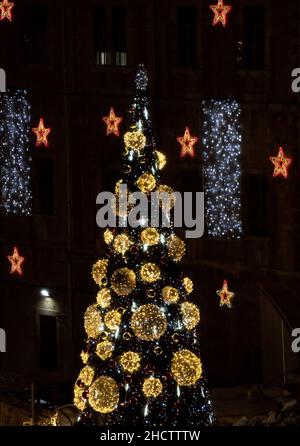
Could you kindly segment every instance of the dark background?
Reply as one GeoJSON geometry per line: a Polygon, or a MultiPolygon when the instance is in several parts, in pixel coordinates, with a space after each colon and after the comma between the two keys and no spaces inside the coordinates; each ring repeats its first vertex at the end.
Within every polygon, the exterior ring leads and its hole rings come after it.
{"type": "Polygon", "coordinates": [[[201,139],[196,146],[196,157],[179,159],[180,147],[176,140],[188,124],[192,134],[200,137],[203,125],[202,104],[203,99],[233,98],[240,102],[242,110],[242,213],[244,234],[241,240],[209,239],[187,240],[187,254],[182,267],[195,281],[193,299],[200,305],[203,360],[211,387],[244,384],[282,382],[282,371],[299,368],[299,357],[291,352],[290,330],[300,326],[299,297],[300,275],[300,237],[299,150],[300,134],[299,95],[291,91],[291,71],[300,65],[300,3],[294,0],[278,1],[251,0],[227,1],[233,8],[226,28],[212,25],[213,14],[208,5],[217,1],[180,0],[97,1],[59,0],[15,1],[12,22],[0,22],[0,66],[6,70],[8,89],[24,88],[28,90],[32,111],[32,127],[36,127],[42,115],[51,131],[48,148],[34,148],[35,138],[31,134],[32,164],[33,211],[32,217],[0,217],[0,326],[7,331],[7,353],[0,355],[1,387],[5,392],[33,382],[37,385],[51,386],[72,381],[78,374],[83,333],[83,315],[87,306],[95,300],[97,290],[90,275],[91,266],[103,252],[103,239],[95,220],[97,194],[102,190],[112,190],[121,173],[122,138],[107,137],[102,119],[113,105],[118,116],[123,116],[122,133],[126,127],[126,113],[134,93],[134,77],[138,63],[144,63],[149,73],[151,111],[157,145],[167,156],[168,162],[163,174],[164,181],[178,191],[203,191],[201,139]],[[269,155],[275,155],[281,145],[293,159],[288,179],[273,179],[269,155]],[[11,276],[7,258],[15,245],[26,258],[23,278],[11,276]],[[220,308],[216,290],[220,288],[224,279],[228,280],[230,289],[236,292],[233,309],[220,308]],[[49,289],[50,297],[40,296],[43,288],[49,289]]]}

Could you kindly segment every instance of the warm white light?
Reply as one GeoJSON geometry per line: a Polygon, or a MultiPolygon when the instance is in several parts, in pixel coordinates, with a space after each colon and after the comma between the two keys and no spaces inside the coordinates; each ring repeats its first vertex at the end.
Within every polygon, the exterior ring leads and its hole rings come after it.
{"type": "Polygon", "coordinates": [[[50,297],[50,294],[48,289],[41,289],[40,293],[42,295],[40,296],[46,297],[50,297]]]}

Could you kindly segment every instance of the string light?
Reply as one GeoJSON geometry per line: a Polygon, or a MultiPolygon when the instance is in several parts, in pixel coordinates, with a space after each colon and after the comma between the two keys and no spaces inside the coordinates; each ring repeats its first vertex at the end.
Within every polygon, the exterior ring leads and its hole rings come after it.
{"type": "Polygon", "coordinates": [[[14,6],[14,2],[10,2],[9,0],[2,0],[0,3],[0,8],[1,12],[0,19],[1,21],[5,19],[8,19],[11,23],[12,19],[12,9],[14,6]]]}
{"type": "Polygon", "coordinates": [[[227,21],[227,14],[231,11],[232,7],[229,5],[224,5],[224,1],[222,0],[218,0],[218,4],[216,5],[209,5],[212,10],[214,14],[213,24],[214,26],[218,24],[219,23],[223,25],[225,28],[227,21]]]}
{"type": "Polygon", "coordinates": [[[31,159],[29,151],[30,111],[30,106],[27,97],[27,90],[17,90],[13,92],[8,91],[0,96],[0,149],[1,203],[2,211],[7,215],[31,216],[32,210],[32,196],[30,175],[31,173],[31,159]]]}
{"type": "Polygon", "coordinates": [[[205,119],[204,126],[204,137],[203,142],[205,149],[203,154],[204,162],[205,191],[206,201],[206,221],[208,234],[213,237],[235,238],[239,239],[242,234],[241,211],[241,193],[240,189],[241,171],[240,165],[241,149],[241,141],[242,139],[240,130],[239,119],[241,112],[239,104],[234,100],[211,100],[203,102],[203,107],[205,119]]]}
{"type": "Polygon", "coordinates": [[[231,308],[232,304],[232,302],[231,302],[234,296],[234,293],[229,291],[228,289],[228,285],[226,280],[224,280],[222,289],[216,292],[217,294],[220,298],[220,306],[224,306],[225,305],[230,308],[231,308]]]}
{"type": "Polygon", "coordinates": [[[107,127],[106,134],[107,136],[111,134],[118,136],[120,135],[119,128],[120,123],[121,123],[123,118],[121,117],[116,116],[113,106],[110,109],[109,115],[105,117],[102,118],[103,122],[105,123],[107,127]]]}
{"type": "Polygon", "coordinates": [[[179,142],[181,146],[181,150],[180,157],[184,157],[188,155],[194,158],[195,154],[194,146],[198,140],[198,138],[190,135],[190,132],[188,127],[186,127],[185,132],[183,137],[177,137],[177,141],[179,142]]]}
{"type": "Polygon", "coordinates": [[[41,145],[45,145],[43,146],[48,147],[48,136],[51,131],[51,128],[47,128],[45,127],[43,118],[41,117],[37,128],[32,128],[32,132],[35,133],[36,137],[36,144],[35,142],[36,147],[39,147],[41,145]]]}
{"type": "Polygon", "coordinates": [[[270,157],[270,161],[274,164],[274,168],[273,177],[282,176],[286,179],[288,176],[288,168],[292,162],[292,159],[286,157],[282,147],[280,147],[279,150],[277,157],[270,157]]]}
{"type": "Polygon", "coordinates": [[[17,247],[14,247],[13,253],[11,256],[7,256],[7,257],[11,264],[11,267],[10,274],[14,274],[15,273],[21,276],[23,275],[22,265],[25,260],[25,258],[19,254],[18,249],[17,247]]]}

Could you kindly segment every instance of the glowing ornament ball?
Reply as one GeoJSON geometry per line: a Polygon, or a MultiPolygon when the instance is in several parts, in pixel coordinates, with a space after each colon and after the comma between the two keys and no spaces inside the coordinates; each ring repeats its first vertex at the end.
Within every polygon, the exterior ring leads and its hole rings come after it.
{"type": "Polygon", "coordinates": [[[167,328],[167,320],[165,314],[161,311],[159,307],[153,304],[147,304],[139,307],[132,315],[130,324],[133,331],[136,337],[142,340],[149,341],[153,341],[159,339],[165,332],[167,328]]]}
{"type": "Polygon", "coordinates": [[[146,138],[142,132],[138,131],[133,131],[135,132],[129,132],[125,133],[124,138],[125,146],[127,151],[131,149],[139,151],[143,149],[146,145],[146,138]]]}
{"type": "Polygon", "coordinates": [[[124,255],[128,249],[129,249],[132,244],[132,242],[129,237],[125,234],[120,234],[115,237],[113,245],[116,252],[121,254],[124,255]]]}
{"type": "Polygon", "coordinates": [[[121,323],[122,317],[119,311],[115,310],[111,310],[106,314],[104,318],[104,322],[107,328],[112,331],[116,331],[119,327],[121,323]]]}
{"type": "Polygon", "coordinates": [[[80,355],[83,363],[86,364],[87,364],[89,358],[89,354],[86,352],[82,351],[80,355]]]}
{"type": "Polygon", "coordinates": [[[139,370],[141,366],[140,361],[141,363],[141,358],[140,354],[137,353],[132,351],[129,351],[122,354],[119,360],[119,362],[123,369],[126,373],[132,374],[138,371],[140,371],[139,370]]]}
{"type": "Polygon", "coordinates": [[[191,386],[195,384],[202,375],[202,365],[200,359],[194,353],[186,349],[184,349],[174,353],[171,363],[171,371],[174,379],[179,386],[191,386]]]}
{"type": "Polygon", "coordinates": [[[185,277],[183,280],[183,284],[185,289],[187,293],[187,294],[191,294],[193,290],[193,284],[192,280],[188,277],[185,277]]]}
{"type": "Polygon", "coordinates": [[[105,340],[106,341],[102,341],[97,344],[96,351],[97,356],[104,361],[108,359],[112,356],[112,351],[113,353],[114,348],[113,344],[109,341],[105,340]]]}
{"type": "Polygon", "coordinates": [[[169,257],[176,262],[178,262],[181,260],[185,253],[185,242],[178,237],[179,236],[173,235],[167,239],[167,245],[169,257]]]}
{"type": "Polygon", "coordinates": [[[183,318],[183,323],[188,330],[192,330],[199,322],[200,320],[200,312],[198,307],[194,304],[190,302],[183,302],[181,306],[181,311],[183,318]]]}
{"type": "Polygon", "coordinates": [[[148,173],[144,173],[138,178],[137,183],[138,188],[144,193],[148,193],[152,191],[155,187],[156,185],[156,181],[153,175],[148,173]]]}
{"type": "Polygon", "coordinates": [[[111,286],[114,292],[119,295],[122,296],[126,296],[130,294],[134,289],[136,285],[136,277],[135,272],[127,268],[120,268],[115,271],[112,275],[111,280],[111,286]]]}
{"type": "Polygon", "coordinates": [[[159,240],[159,235],[158,231],[154,228],[145,228],[141,233],[141,240],[143,244],[146,244],[150,246],[158,244],[159,240]]]}
{"type": "Polygon", "coordinates": [[[100,413],[106,414],[111,412],[115,410],[118,404],[119,400],[119,388],[117,383],[111,376],[104,375],[95,380],[89,389],[89,403],[94,410],[100,413]]]}
{"type": "Polygon", "coordinates": [[[97,298],[96,296],[97,302],[100,306],[100,307],[104,309],[110,306],[111,300],[111,294],[109,289],[107,288],[102,288],[97,294],[97,298]]]}
{"type": "Polygon", "coordinates": [[[83,394],[85,393],[85,389],[84,387],[80,387],[76,384],[75,383],[74,390],[74,396],[73,401],[75,406],[78,410],[83,411],[85,408],[87,404],[87,400],[84,398],[83,394]]]}
{"type": "Polygon", "coordinates": [[[78,377],[78,380],[82,381],[86,386],[90,386],[92,384],[94,377],[94,375],[95,373],[93,368],[89,366],[85,366],[81,371],[78,377]]]}
{"type": "Polygon", "coordinates": [[[95,282],[99,285],[101,285],[106,277],[108,264],[108,260],[106,259],[100,259],[93,265],[92,270],[92,276],[95,282]]]}
{"type": "Polygon", "coordinates": [[[165,286],[162,290],[162,297],[163,299],[166,304],[173,304],[177,302],[179,298],[179,293],[177,289],[173,287],[169,286],[165,286]]]}
{"type": "Polygon", "coordinates": [[[164,184],[160,184],[157,188],[159,203],[159,204],[165,212],[166,212],[173,208],[175,204],[176,200],[176,196],[174,190],[170,187],[169,186],[164,184]]]}
{"type": "Polygon", "coordinates": [[[86,311],[84,317],[84,327],[87,334],[89,338],[97,338],[100,332],[100,328],[102,323],[102,319],[97,304],[96,304],[89,306],[86,311]]]}
{"type": "Polygon", "coordinates": [[[110,244],[111,244],[114,238],[114,234],[113,233],[110,229],[106,229],[104,232],[104,235],[103,235],[105,243],[109,245],[110,244]]]}
{"type": "Polygon", "coordinates": [[[156,264],[152,263],[145,263],[147,264],[142,265],[140,272],[141,278],[143,282],[147,283],[151,283],[156,281],[160,279],[161,275],[159,267],[156,264]]]}
{"type": "Polygon", "coordinates": [[[159,379],[154,377],[151,377],[144,380],[143,387],[142,389],[144,394],[147,398],[156,398],[162,393],[163,389],[162,383],[159,379]]]}
{"type": "Polygon", "coordinates": [[[166,156],[161,152],[156,150],[155,152],[157,160],[157,166],[159,170],[161,170],[165,167],[167,160],[166,161],[166,156]]]}

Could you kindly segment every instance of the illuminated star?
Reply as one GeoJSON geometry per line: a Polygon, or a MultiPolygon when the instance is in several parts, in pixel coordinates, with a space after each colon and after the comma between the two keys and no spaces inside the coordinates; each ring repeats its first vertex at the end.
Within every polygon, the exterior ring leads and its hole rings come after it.
{"type": "Polygon", "coordinates": [[[37,139],[36,140],[36,147],[37,147],[43,144],[46,148],[48,145],[48,140],[47,138],[50,132],[51,132],[51,128],[45,128],[43,118],[40,118],[39,124],[37,128],[32,128],[32,130],[36,135],[37,139]]]}
{"type": "Polygon", "coordinates": [[[198,139],[197,137],[192,137],[190,134],[189,128],[187,126],[183,137],[177,137],[177,141],[179,142],[181,146],[181,150],[180,157],[185,157],[183,156],[189,155],[192,157],[196,156],[195,155],[194,146],[198,139]]]}
{"type": "Polygon", "coordinates": [[[9,0],[2,0],[4,1],[0,2],[0,8],[1,12],[0,19],[1,21],[5,19],[8,19],[11,23],[12,19],[12,9],[14,6],[14,2],[9,2],[9,0]]]}
{"type": "Polygon", "coordinates": [[[210,7],[214,13],[213,25],[220,23],[225,27],[226,26],[227,18],[227,14],[231,11],[232,7],[229,5],[224,5],[223,0],[218,0],[218,4],[216,5],[210,5],[210,7]]]}
{"type": "Polygon", "coordinates": [[[8,259],[11,263],[11,267],[10,274],[14,274],[15,273],[21,276],[23,275],[22,266],[23,263],[25,259],[24,257],[20,256],[18,251],[17,247],[14,247],[13,253],[11,256],[7,256],[8,259]]]}
{"type": "Polygon", "coordinates": [[[291,163],[292,163],[292,159],[286,157],[282,147],[280,147],[279,150],[277,157],[270,157],[271,162],[273,163],[275,167],[274,168],[273,177],[282,176],[285,178],[289,177],[288,176],[288,168],[291,163]]]}
{"type": "Polygon", "coordinates": [[[229,291],[228,289],[228,285],[226,280],[224,280],[222,289],[216,292],[217,294],[220,298],[220,306],[222,306],[227,305],[230,309],[231,307],[231,300],[233,299],[234,295],[234,293],[229,291]]]}
{"type": "Polygon", "coordinates": [[[108,135],[110,134],[114,134],[117,136],[119,136],[119,126],[122,121],[123,118],[121,117],[117,117],[114,111],[113,107],[111,107],[109,115],[110,116],[104,117],[102,119],[105,123],[107,126],[107,130],[106,134],[108,135]]]}

